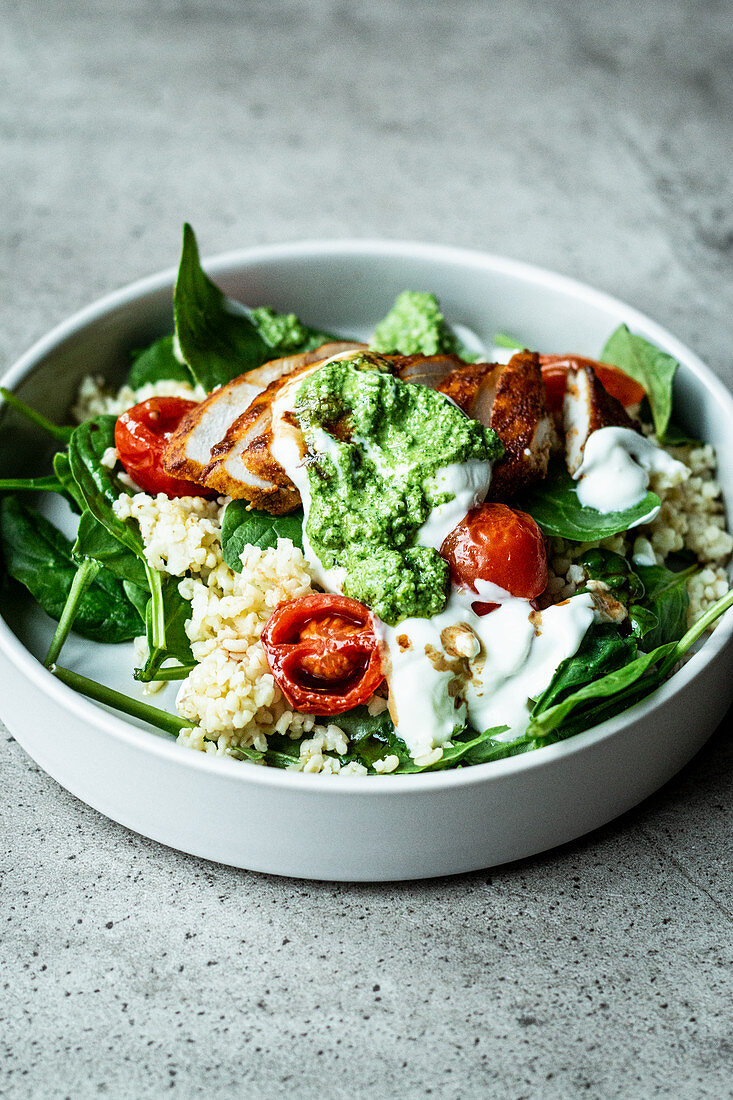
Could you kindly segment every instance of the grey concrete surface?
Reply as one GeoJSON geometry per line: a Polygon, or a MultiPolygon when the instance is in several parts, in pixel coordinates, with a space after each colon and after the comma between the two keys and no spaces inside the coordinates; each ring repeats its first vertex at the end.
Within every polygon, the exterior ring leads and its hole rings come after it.
{"type": "MultiPolygon", "coordinates": [[[[679,0],[591,3],[392,0],[363,3],[212,0],[47,0],[41,5],[0,0],[1,356],[5,366],[59,320],[104,292],[176,261],[181,221],[193,221],[206,254],[253,243],[313,237],[378,236],[432,240],[489,249],[569,273],[635,303],[693,346],[730,385],[733,326],[732,31],[730,4],[679,0]]],[[[0,1089],[9,1097],[188,1096],[721,1097],[731,1096],[731,741],[721,730],[683,774],[638,810],[579,842],[516,866],[424,884],[337,886],[270,878],[206,864],[137,837],[80,804],[35,767],[7,733],[0,739],[2,840],[0,1089]]]]}

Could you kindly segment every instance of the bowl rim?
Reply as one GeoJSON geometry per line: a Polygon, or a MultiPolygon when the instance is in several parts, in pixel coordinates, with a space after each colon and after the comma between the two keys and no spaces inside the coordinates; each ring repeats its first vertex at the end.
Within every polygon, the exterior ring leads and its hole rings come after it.
{"type": "MultiPolygon", "coordinates": [[[[729,644],[733,633],[733,608],[718,623],[714,632],[684,666],[649,697],[619,715],[563,741],[519,755],[469,767],[422,773],[342,776],[332,783],[333,777],[264,767],[232,767],[233,760],[191,750],[162,735],[139,727],[92,702],[55,678],[25,647],[0,615],[0,647],[16,668],[59,707],[97,730],[125,743],[132,749],[150,752],[175,764],[221,776],[235,782],[294,789],[300,794],[385,797],[394,794],[474,786],[549,765],[586,750],[610,738],[626,726],[643,719],[675,697],[729,644]]],[[[695,353],[655,321],[615,297],[572,278],[529,263],[478,250],[406,240],[347,238],[274,243],[229,251],[203,260],[203,267],[212,275],[265,263],[316,257],[383,258],[418,258],[458,267],[484,270],[570,295],[582,302],[618,316],[672,354],[733,417],[733,394],[695,353]]],[[[41,360],[76,333],[93,325],[111,312],[174,285],[177,267],[170,267],[114,290],[71,315],[34,343],[2,376],[0,383],[11,391],[41,360]]]]}

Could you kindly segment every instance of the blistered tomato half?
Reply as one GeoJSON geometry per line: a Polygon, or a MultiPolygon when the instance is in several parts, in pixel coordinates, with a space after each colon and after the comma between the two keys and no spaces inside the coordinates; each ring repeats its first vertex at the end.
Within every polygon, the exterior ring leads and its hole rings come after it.
{"type": "Polygon", "coordinates": [[[162,464],[163,453],[172,435],[185,415],[196,406],[196,402],[176,397],[153,397],[134,406],[118,418],[115,427],[115,445],[125,470],[144,491],[152,494],[163,493],[170,497],[189,496],[215,496],[212,491],[194,482],[174,477],[165,471],[162,464]]]}
{"type": "Polygon", "coordinates": [[[379,647],[368,608],[356,600],[343,596],[323,593],[303,597],[282,604],[273,612],[262,633],[261,639],[273,677],[290,705],[300,711],[325,715],[340,714],[368,700],[383,680],[379,647]]]}

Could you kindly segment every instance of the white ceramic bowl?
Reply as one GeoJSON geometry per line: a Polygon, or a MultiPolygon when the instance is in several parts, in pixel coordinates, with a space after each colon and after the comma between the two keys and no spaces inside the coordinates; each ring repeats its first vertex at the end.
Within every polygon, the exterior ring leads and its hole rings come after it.
{"type": "MultiPolygon", "coordinates": [[[[407,776],[336,777],[282,772],[196,753],[79,696],[51,676],[39,662],[51,633],[50,622],[27,602],[4,607],[0,628],[0,712],[15,736],[37,763],[68,790],[112,819],[172,847],[231,865],[285,875],[335,880],[385,880],[437,876],[485,867],[530,855],[580,836],[625,811],[656,790],[693,756],[723,717],[733,697],[733,613],[729,613],[698,653],[653,697],[616,718],[567,741],[514,758],[462,770],[407,776]]],[[[716,446],[726,499],[733,500],[733,398],[697,357],[658,325],[616,300],[557,275],[493,256],[448,248],[393,242],[349,241],[272,246],[229,254],[206,265],[220,286],[242,301],[293,310],[314,324],[358,335],[385,314],[397,292],[407,288],[434,290],[450,319],[472,327],[488,343],[495,330],[512,332],[539,349],[597,355],[609,333],[622,321],[678,358],[682,365],[675,386],[676,409],[688,430],[716,446]]],[[[62,419],[82,376],[91,371],[122,379],[129,350],[170,329],[174,270],[124,288],[78,314],[39,342],[8,374],[3,383],[52,418],[62,419]]],[[[63,663],[133,694],[130,647],[94,645],[72,637],[64,651],[63,663]]],[[[3,476],[38,463],[38,438],[5,409],[0,439],[3,476]]]]}

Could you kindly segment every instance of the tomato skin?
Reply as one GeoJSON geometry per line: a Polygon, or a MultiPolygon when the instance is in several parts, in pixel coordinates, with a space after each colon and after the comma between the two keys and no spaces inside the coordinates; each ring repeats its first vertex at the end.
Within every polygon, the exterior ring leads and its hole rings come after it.
{"type": "Polygon", "coordinates": [[[568,369],[586,366],[590,366],[608,393],[619,400],[626,407],[637,404],[644,398],[645,392],[642,386],[619,368],[613,365],[574,355],[540,355],[540,362],[546,393],[547,408],[551,412],[558,412],[562,409],[566,377],[568,369]]]}
{"type": "Polygon", "coordinates": [[[261,640],[273,677],[290,705],[303,712],[327,715],[341,714],[368,700],[384,678],[381,665],[380,650],[369,609],[358,601],[345,596],[317,593],[280,604],[270,617],[261,635],[261,640]]]}
{"type": "MultiPolygon", "coordinates": [[[[441,554],[450,564],[452,583],[477,591],[475,583],[477,579],[493,583],[513,596],[531,600],[540,595],[546,587],[548,578],[545,542],[539,527],[529,515],[500,503],[487,503],[471,510],[464,519],[447,537],[441,546],[441,554]]],[[[483,603],[477,613],[484,614],[493,607],[483,603]]]]}
{"type": "Polygon", "coordinates": [[[215,493],[200,484],[172,476],[163,469],[162,457],[171,436],[184,416],[196,406],[197,402],[175,397],[153,397],[136,405],[118,417],[115,427],[115,445],[125,470],[143,490],[154,495],[161,492],[169,497],[192,496],[214,497],[215,493]]]}

